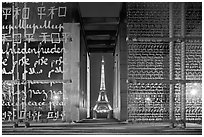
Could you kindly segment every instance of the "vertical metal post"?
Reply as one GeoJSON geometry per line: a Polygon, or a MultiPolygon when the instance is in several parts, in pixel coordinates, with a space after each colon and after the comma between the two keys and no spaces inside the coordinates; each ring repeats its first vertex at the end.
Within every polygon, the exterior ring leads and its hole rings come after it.
{"type": "Polygon", "coordinates": [[[185,35],[185,3],[182,3],[181,6],[181,36],[183,39],[181,43],[181,79],[183,82],[181,84],[181,97],[180,95],[181,99],[181,120],[182,128],[185,128],[186,126],[186,113],[185,115],[186,107],[186,85],[185,78],[186,80],[185,76],[186,78],[185,71],[185,43],[184,39],[185,35]]]}
{"type": "MultiPolygon", "coordinates": [[[[12,35],[12,52],[13,50],[12,55],[12,68],[14,69],[12,75],[12,81],[16,80],[15,79],[15,72],[14,74],[15,70],[15,59],[14,55],[15,57],[14,48],[14,30],[13,28],[12,35]]],[[[14,88],[15,84],[12,84],[12,98],[13,108],[12,112],[13,116],[12,114],[13,117],[12,118],[14,123],[15,117],[15,101],[14,94],[15,96],[14,88]]],[[[15,24],[14,19],[14,6],[15,8],[14,4],[16,3],[12,3],[12,25],[14,28],[14,22],[15,24]]]]}
{"type": "MultiPolygon", "coordinates": [[[[27,108],[26,104],[26,100],[27,96],[26,93],[27,89],[26,85],[27,87],[26,76],[26,62],[24,65],[24,82],[25,80],[24,85],[24,99],[22,99],[24,102],[24,108],[25,120],[26,118],[26,106],[27,108]]],[[[25,52],[26,50],[26,48],[27,44],[25,40],[24,44],[25,52]]],[[[26,53],[24,55],[25,63],[26,61],[26,53]]]]}
{"type": "MultiPolygon", "coordinates": [[[[173,128],[174,126],[175,117],[174,114],[174,85],[172,81],[174,80],[174,57],[173,59],[174,51],[174,44],[173,40],[170,40],[169,45],[169,79],[171,82],[169,86],[169,115],[170,125],[171,123],[170,127],[173,128]]],[[[169,3],[169,37],[170,39],[173,38],[173,3],[171,3],[173,2],[169,3]]]]}
{"type": "MultiPolygon", "coordinates": [[[[24,50],[25,48],[24,58],[25,62],[24,60],[24,73],[23,71],[24,79],[23,77],[24,81],[24,99],[22,99],[24,104],[23,108],[24,106],[24,113],[25,117],[24,117],[26,121],[27,114],[26,116],[26,108],[27,106],[26,105],[27,101],[26,103],[27,95],[26,94],[27,90],[27,86],[26,88],[27,84],[27,83],[26,79],[27,81],[26,74],[26,59],[27,61],[26,54],[26,49],[27,45],[26,40],[26,19],[27,18],[23,19],[25,24],[23,25],[25,25],[24,28],[25,26],[24,31],[24,50]]],[[[24,4],[24,8],[26,8],[26,1],[24,4]]],[[[26,17],[26,11],[23,13],[25,14],[24,17],[26,17]]]]}
{"type": "MultiPolygon", "coordinates": [[[[19,103],[20,99],[19,101],[20,97],[20,87],[19,83],[20,85],[19,80],[19,70],[18,72],[19,66],[18,67],[19,62],[18,57],[19,59],[18,53],[17,51],[16,58],[17,61],[16,66],[17,64],[16,69],[16,73],[17,77],[16,75],[17,85],[17,100],[16,98],[17,102],[17,120],[19,120],[19,116],[20,106],[20,101],[19,103]]],[[[19,49],[18,44],[17,42],[16,44],[17,48],[16,46],[17,50],[18,52],[18,47],[19,49]]],[[[17,21],[16,19],[18,25],[18,15],[17,17],[17,21]]],[[[18,6],[17,3],[16,4],[15,2],[16,6],[18,6]]],[[[17,30],[18,32],[18,29],[17,30]]]]}
{"type": "Polygon", "coordinates": [[[87,55],[87,118],[91,116],[90,113],[90,109],[91,111],[90,106],[90,100],[91,102],[90,97],[90,59],[88,53],[87,55]]]}

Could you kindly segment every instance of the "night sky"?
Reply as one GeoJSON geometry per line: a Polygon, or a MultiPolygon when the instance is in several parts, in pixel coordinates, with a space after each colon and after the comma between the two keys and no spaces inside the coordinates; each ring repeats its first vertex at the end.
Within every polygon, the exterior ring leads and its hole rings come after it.
{"type": "Polygon", "coordinates": [[[91,53],[90,55],[90,59],[91,77],[91,107],[95,107],[94,106],[98,97],[99,90],[100,88],[101,64],[102,55],[104,56],[105,64],[105,82],[108,99],[110,102],[111,108],[113,105],[112,106],[113,96],[113,90],[114,72],[114,57],[112,53],[91,53]]]}

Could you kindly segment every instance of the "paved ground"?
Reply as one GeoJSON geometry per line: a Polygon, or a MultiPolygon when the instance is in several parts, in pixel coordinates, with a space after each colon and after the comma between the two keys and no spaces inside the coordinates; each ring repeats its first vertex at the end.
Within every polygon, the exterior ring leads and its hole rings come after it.
{"type": "Polygon", "coordinates": [[[198,124],[192,124],[188,123],[186,128],[184,129],[183,129],[179,127],[173,128],[169,128],[169,124],[167,123],[128,123],[112,122],[110,123],[68,123],[38,124],[31,124],[29,128],[24,128],[23,124],[16,128],[13,128],[11,124],[3,124],[2,127],[2,134],[5,135],[26,135],[24,134],[31,135],[84,135],[89,134],[102,135],[121,134],[126,135],[130,134],[139,135],[201,135],[202,133],[202,126],[198,124]]]}

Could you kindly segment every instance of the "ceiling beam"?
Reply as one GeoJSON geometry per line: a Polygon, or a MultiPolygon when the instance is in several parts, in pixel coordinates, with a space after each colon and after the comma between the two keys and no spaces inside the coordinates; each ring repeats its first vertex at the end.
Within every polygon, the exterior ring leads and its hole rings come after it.
{"type": "Polygon", "coordinates": [[[109,25],[111,24],[107,25],[84,25],[84,29],[85,31],[92,30],[117,30],[118,25],[117,27],[117,25],[111,25],[113,24],[109,25]]]}
{"type": "Polygon", "coordinates": [[[115,40],[87,40],[87,44],[90,45],[96,45],[100,44],[109,45],[115,44],[115,40]]]}
{"type": "Polygon", "coordinates": [[[90,25],[95,24],[99,25],[102,24],[100,25],[109,24],[118,24],[119,22],[119,18],[115,17],[85,17],[87,18],[83,18],[83,23],[86,24],[92,24],[90,25]]]}
{"type": "Polygon", "coordinates": [[[109,35],[113,36],[116,35],[116,30],[86,30],[85,33],[87,35],[109,35]]]}
{"type": "Polygon", "coordinates": [[[114,50],[116,49],[112,48],[96,48],[98,49],[94,48],[90,48],[89,51],[91,53],[114,53],[114,50]]]}
{"type": "Polygon", "coordinates": [[[97,45],[88,45],[88,48],[115,48],[115,45],[103,44],[105,45],[99,44],[97,45]]]}
{"type": "Polygon", "coordinates": [[[86,40],[115,40],[116,38],[116,36],[102,35],[88,35],[87,37],[86,35],[86,40]]]}

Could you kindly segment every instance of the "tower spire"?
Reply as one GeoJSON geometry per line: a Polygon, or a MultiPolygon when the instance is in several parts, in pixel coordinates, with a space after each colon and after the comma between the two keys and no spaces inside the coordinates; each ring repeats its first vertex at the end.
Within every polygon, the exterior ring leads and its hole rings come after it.
{"type": "Polygon", "coordinates": [[[104,90],[105,91],[106,90],[105,85],[105,77],[104,64],[105,64],[104,60],[104,56],[102,56],[101,69],[101,77],[100,90],[104,90]]]}
{"type": "Polygon", "coordinates": [[[105,63],[104,58],[102,55],[101,70],[101,78],[100,89],[98,98],[95,105],[93,109],[93,118],[97,118],[97,114],[100,113],[100,114],[107,113],[108,113],[108,117],[110,118],[112,111],[112,107],[111,107],[107,97],[105,85],[105,72],[104,67],[105,63]]]}

